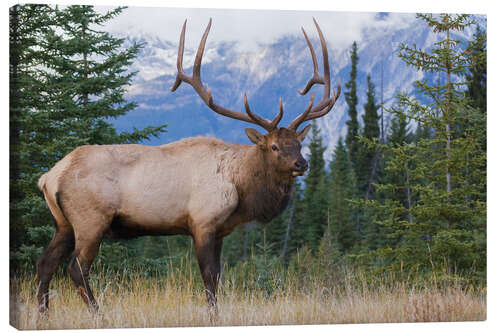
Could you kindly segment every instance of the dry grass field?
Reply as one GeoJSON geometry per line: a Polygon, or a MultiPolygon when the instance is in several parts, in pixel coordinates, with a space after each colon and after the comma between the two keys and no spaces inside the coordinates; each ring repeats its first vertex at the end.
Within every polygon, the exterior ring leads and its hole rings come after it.
{"type": "MultiPolygon", "coordinates": [[[[271,291],[247,291],[232,286],[228,278],[223,284],[219,300],[220,314],[216,325],[232,326],[247,325],[312,324],[359,323],[421,322],[436,321],[480,321],[486,319],[486,289],[477,290],[455,286],[440,288],[412,288],[400,283],[374,288],[367,285],[355,288],[348,285],[342,289],[318,287],[306,290],[293,284],[271,291]]],[[[11,278],[10,321],[15,328],[26,330],[43,329],[162,327],[197,326],[211,326],[207,310],[204,293],[193,277],[186,279],[181,284],[169,279],[133,277],[123,275],[110,278],[93,279],[95,293],[102,309],[98,315],[88,311],[69,278],[60,277],[53,280],[50,291],[51,309],[45,317],[38,317],[35,295],[36,286],[34,277],[11,278]]]]}

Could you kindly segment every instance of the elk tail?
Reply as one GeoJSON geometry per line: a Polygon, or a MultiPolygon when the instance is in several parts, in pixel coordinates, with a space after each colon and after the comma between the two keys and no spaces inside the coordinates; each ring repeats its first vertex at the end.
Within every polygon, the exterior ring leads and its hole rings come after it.
{"type": "Polygon", "coordinates": [[[38,186],[40,190],[45,191],[46,184],[47,178],[47,173],[45,173],[39,178],[38,182],[38,186]]]}

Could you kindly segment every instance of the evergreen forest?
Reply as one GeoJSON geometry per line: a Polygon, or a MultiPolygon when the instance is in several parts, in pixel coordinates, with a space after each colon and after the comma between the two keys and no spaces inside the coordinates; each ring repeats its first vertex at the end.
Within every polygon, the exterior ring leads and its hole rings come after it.
{"type": "MultiPolygon", "coordinates": [[[[298,276],[314,273],[334,280],[346,269],[362,271],[367,279],[378,280],[388,276],[418,284],[458,282],[464,285],[486,285],[486,34],[469,15],[433,14],[417,14],[418,19],[424,21],[437,37],[431,51],[401,42],[397,56],[409,67],[426,75],[414,84],[420,99],[401,90],[391,107],[384,106],[373,76],[367,76],[366,92],[358,88],[358,44],[354,41],[350,50],[350,80],[343,84],[342,96],[348,106],[347,135],[334,143],[327,143],[315,121],[306,141],[309,171],[296,180],[292,199],[283,214],[264,226],[254,222],[241,226],[223,241],[222,258],[224,268],[240,271],[242,281],[247,276],[258,277],[245,283],[265,289],[277,272],[293,272],[298,276]],[[472,39],[464,42],[453,38],[453,33],[469,26],[476,29],[472,39]],[[366,94],[366,103],[360,106],[357,97],[366,94]],[[335,147],[332,155],[326,154],[327,144],[335,147]]],[[[126,9],[121,7],[100,14],[91,6],[16,5],[9,9],[10,149],[10,275],[35,274],[35,262],[54,234],[54,222],[37,184],[38,178],[64,156],[80,145],[148,143],[148,139],[168,130],[167,124],[158,124],[119,133],[110,121],[136,108],[137,104],[124,98],[135,74],[127,69],[146,45],[137,43],[127,48],[123,40],[98,29],[126,9]]],[[[134,273],[145,277],[162,275],[183,265],[196,265],[191,238],[183,236],[157,237],[118,241],[104,240],[92,270],[116,274],[134,273]]]]}

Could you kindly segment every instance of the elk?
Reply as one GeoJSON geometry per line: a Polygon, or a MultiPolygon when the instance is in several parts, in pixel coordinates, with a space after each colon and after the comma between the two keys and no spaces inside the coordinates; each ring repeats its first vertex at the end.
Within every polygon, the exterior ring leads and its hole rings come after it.
{"type": "Polygon", "coordinates": [[[216,293],[221,268],[220,260],[223,238],[231,233],[238,225],[252,221],[267,223],[285,209],[290,198],[295,177],[303,175],[309,165],[301,154],[301,144],[312,125],[297,130],[302,123],[326,115],[333,107],[340,94],[340,80],[337,90],[333,89],[330,97],[330,71],[326,43],[318,23],[314,21],[321,42],[324,71],[323,76],[319,75],[316,55],[306,32],[302,29],[312,57],[314,72],[304,89],[297,91],[304,96],[316,83],[324,86],[323,98],[315,107],[313,93],[306,109],[285,128],[277,128],[283,114],[283,104],[280,98],[279,114],[271,121],[251,112],[245,93],[244,98],[245,113],[224,108],[214,102],[210,90],[205,88],[200,77],[201,61],[212,20],[210,19],[202,38],[195,58],[192,76],[187,76],[182,67],[187,19],[181,30],[177,62],[178,72],[171,91],[175,91],[182,82],[189,84],[210,109],[221,115],[260,126],[268,132],[264,134],[249,128],[245,130],[252,145],[240,145],[206,137],[188,138],[162,146],[124,145],[89,145],[76,148],[39,179],[38,185],[55,220],[56,230],[51,241],[37,262],[37,295],[39,312],[45,312],[49,305],[48,291],[50,281],[58,265],[73,252],[68,271],[84,301],[90,308],[97,311],[98,307],[88,282],[91,265],[98,252],[103,237],[128,238],[149,235],[165,235],[184,234],[192,237],[196,256],[206,291],[206,296],[211,316],[217,316],[216,293]]]}

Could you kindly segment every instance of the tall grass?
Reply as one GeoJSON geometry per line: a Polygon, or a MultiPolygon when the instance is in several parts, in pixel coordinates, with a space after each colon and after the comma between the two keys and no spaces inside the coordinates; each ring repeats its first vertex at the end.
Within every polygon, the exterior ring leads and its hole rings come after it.
{"type": "MultiPolygon", "coordinates": [[[[307,251],[296,257],[286,268],[278,260],[254,257],[233,267],[225,267],[219,294],[219,318],[215,325],[252,325],[370,323],[439,321],[477,321],[486,319],[486,287],[465,286],[458,278],[442,283],[430,280],[417,280],[418,274],[404,278],[395,275],[387,274],[375,278],[368,272],[345,265],[332,266],[311,263],[307,251]]],[[[37,314],[35,278],[31,275],[19,275],[11,278],[10,319],[13,326],[20,329],[114,328],[147,327],[210,326],[204,291],[195,261],[189,254],[166,268],[167,273],[149,274],[136,270],[117,273],[99,267],[92,273],[91,284],[101,308],[99,315],[88,311],[70,279],[65,274],[59,274],[52,282],[49,296],[52,307],[46,316],[41,317],[37,314]]]]}

